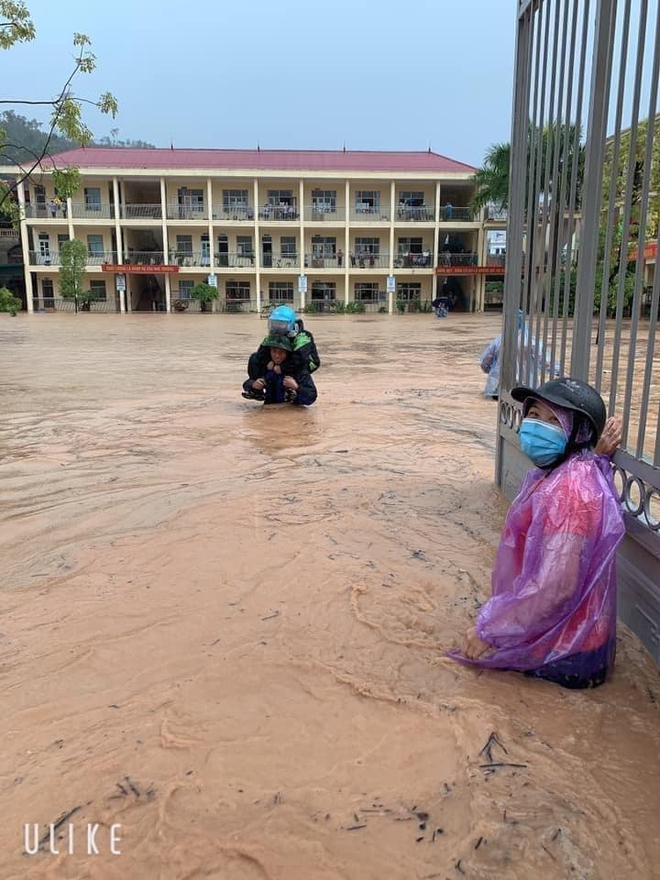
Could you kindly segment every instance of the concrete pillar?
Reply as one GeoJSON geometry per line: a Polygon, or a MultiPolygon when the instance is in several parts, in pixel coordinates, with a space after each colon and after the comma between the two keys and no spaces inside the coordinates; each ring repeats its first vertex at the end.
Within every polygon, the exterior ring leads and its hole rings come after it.
{"type": "Polygon", "coordinates": [[[20,224],[19,228],[24,268],[24,275],[26,294],[26,306],[28,313],[32,313],[34,309],[33,297],[32,276],[30,269],[30,258],[29,247],[28,228],[25,216],[25,193],[24,182],[20,181],[18,185],[18,195],[20,214],[20,224]]]}
{"type": "MultiPolygon", "coordinates": [[[[161,209],[161,224],[163,248],[163,260],[164,264],[169,264],[169,248],[168,231],[167,208],[167,190],[165,178],[161,176],[160,181],[161,209]]],[[[170,276],[166,272],[165,279],[165,304],[167,313],[171,313],[171,291],[170,276]]],[[[129,302],[132,297],[129,297],[129,302]]]]}
{"type": "Polygon", "coordinates": [[[254,223],[254,250],[255,256],[256,278],[255,282],[256,286],[257,311],[260,315],[262,307],[261,286],[261,274],[260,270],[262,257],[261,252],[260,232],[259,223],[259,181],[256,177],[253,182],[254,223]]]}

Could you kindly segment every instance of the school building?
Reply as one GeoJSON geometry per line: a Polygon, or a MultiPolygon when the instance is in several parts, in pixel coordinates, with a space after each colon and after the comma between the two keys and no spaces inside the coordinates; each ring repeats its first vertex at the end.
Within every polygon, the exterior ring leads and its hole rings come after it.
{"type": "Polygon", "coordinates": [[[17,188],[22,211],[21,240],[25,282],[25,305],[28,310],[71,308],[71,302],[61,298],[58,279],[61,245],[74,237],[87,245],[87,286],[98,296],[93,311],[195,311],[200,305],[189,297],[192,286],[204,280],[219,289],[212,311],[259,311],[286,302],[298,309],[331,310],[334,302],[363,303],[367,311],[414,310],[443,290],[453,291],[458,309],[482,311],[486,277],[503,277],[504,259],[488,254],[488,212],[474,212],[471,207],[474,167],[432,152],[86,148],[60,153],[51,159],[57,169],[74,164],[81,172],[81,185],[74,199],[60,200],[47,169],[41,177],[17,188]]]}

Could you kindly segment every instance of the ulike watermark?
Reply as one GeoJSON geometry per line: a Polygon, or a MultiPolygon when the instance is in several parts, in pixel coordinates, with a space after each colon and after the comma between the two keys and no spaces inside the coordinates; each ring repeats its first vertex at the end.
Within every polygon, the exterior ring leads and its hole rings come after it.
{"type": "Polygon", "coordinates": [[[41,832],[38,823],[25,823],[24,828],[24,853],[31,856],[41,852],[56,855],[66,854],[105,855],[120,856],[122,851],[119,849],[121,824],[113,824],[108,827],[102,826],[98,823],[90,823],[76,826],[72,823],[65,825],[56,823],[44,826],[46,830],[41,832]]]}

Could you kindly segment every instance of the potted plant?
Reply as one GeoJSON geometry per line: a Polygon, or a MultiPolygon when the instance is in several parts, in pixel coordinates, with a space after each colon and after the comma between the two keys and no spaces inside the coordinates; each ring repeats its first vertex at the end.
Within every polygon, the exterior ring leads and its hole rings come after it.
{"type": "Polygon", "coordinates": [[[173,307],[176,312],[183,312],[187,310],[189,304],[187,301],[180,299],[176,299],[173,303],[173,307]]]}
{"type": "Polygon", "coordinates": [[[193,286],[190,292],[190,297],[199,301],[200,305],[200,312],[207,312],[207,304],[217,299],[219,294],[217,288],[205,282],[200,282],[193,286]]]}

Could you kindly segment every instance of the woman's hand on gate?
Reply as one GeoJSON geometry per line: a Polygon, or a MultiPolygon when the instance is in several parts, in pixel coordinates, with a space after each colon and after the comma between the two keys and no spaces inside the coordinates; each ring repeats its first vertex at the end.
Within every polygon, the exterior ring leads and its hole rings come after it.
{"type": "Polygon", "coordinates": [[[622,419],[618,416],[608,418],[602,434],[594,450],[595,454],[612,457],[620,445],[622,440],[622,419]]]}

